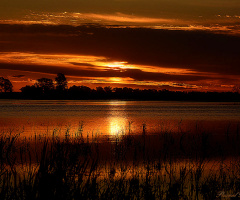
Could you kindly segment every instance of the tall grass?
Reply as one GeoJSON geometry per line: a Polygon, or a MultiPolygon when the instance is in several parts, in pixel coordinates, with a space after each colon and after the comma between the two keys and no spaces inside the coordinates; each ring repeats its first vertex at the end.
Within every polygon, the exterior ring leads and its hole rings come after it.
{"type": "Polygon", "coordinates": [[[240,141],[238,128],[233,133],[228,126],[225,134],[216,136],[205,131],[199,131],[197,127],[194,134],[181,131],[181,129],[176,133],[167,130],[158,134],[147,134],[147,126],[143,124],[143,134],[134,136],[129,127],[128,134],[111,138],[95,138],[91,139],[83,137],[83,125],[79,124],[78,130],[72,133],[70,127],[65,130],[64,137],[59,137],[57,128],[53,133],[51,137],[35,136],[29,140],[11,132],[1,133],[0,140],[0,199],[100,199],[220,199],[229,195],[236,196],[240,189],[240,166],[239,162],[240,148],[240,141]]]}

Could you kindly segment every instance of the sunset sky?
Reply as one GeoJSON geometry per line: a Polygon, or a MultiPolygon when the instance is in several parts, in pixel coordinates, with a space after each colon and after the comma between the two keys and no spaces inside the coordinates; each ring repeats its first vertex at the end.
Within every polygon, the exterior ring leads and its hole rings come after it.
{"type": "Polygon", "coordinates": [[[0,0],[0,77],[8,78],[13,84],[15,92],[25,85],[33,85],[37,79],[42,77],[55,78],[57,73],[64,73],[70,85],[84,85],[93,88],[100,86],[165,89],[186,91],[232,91],[234,86],[240,86],[240,0],[234,0],[111,0],[0,0]]]}

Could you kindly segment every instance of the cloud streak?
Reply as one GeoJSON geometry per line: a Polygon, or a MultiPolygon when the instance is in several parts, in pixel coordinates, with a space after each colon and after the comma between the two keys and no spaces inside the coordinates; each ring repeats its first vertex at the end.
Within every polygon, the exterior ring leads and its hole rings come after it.
{"type": "Polygon", "coordinates": [[[115,26],[138,26],[152,28],[157,29],[180,30],[204,30],[216,32],[224,32],[230,34],[235,34],[240,35],[240,29],[239,25],[240,19],[240,14],[230,15],[224,15],[217,13],[208,18],[201,16],[190,18],[168,17],[158,17],[130,14],[126,14],[119,12],[109,14],[103,13],[89,13],[67,12],[31,12],[22,19],[12,20],[8,19],[0,20],[1,24],[26,24],[30,25],[33,24],[56,25],[61,25],[80,26],[86,24],[95,24],[115,26]]]}
{"type": "Polygon", "coordinates": [[[133,64],[145,65],[174,68],[183,68],[195,71],[202,72],[225,73],[234,75],[240,73],[239,65],[240,61],[240,51],[238,47],[240,46],[240,37],[212,33],[200,31],[181,31],[159,30],[140,28],[111,28],[88,26],[73,27],[71,26],[44,26],[40,25],[28,26],[17,25],[15,26],[5,25],[0,25],[2,31],[0,37],[12,43],[8,44],[2,42],[0,51],[9,52],[29,52],[51,54],[73,54],[101,56],[112,60],[123,61],[133,64]],[[58,33],[62,30],[61,34],[58,33]]]}
{"type": "Polygon", "coordinates": [[[112,77],[129,78],[133,81],[140,82],[152,82],[153,85],[165,82],[174,82],[180,84],[209,85],[223,85],[232,84],[240,80],[240,70],[239,66],[240,62],[240,37],[226,34],[218,34],[206,31],[163,30],[148,28],[133,28],[111,27],[88,25],[81,26],[51,25],[13,25],[1,24],[0,31],[1,40],[6,42],[0,43],[0,69],[5,70],[15,70],[25,72],[31,72],[51,75],[61,72],[69,76],[81,78],[102,78],[104,77],[108,79],[112,77]]]}
{"type": "Polygon", "coordinates": [[[79,77],[105,77],[109,78],[110,77],[131,78],[136,81],[159,81],[157,82],[166,81],[197,81],[207,79],[213,79],[207,76],[191,75],[166,74],[162,73],[145,72],[140,69],[127,69],[121,70],[117,69],[111,69],[111,68],[103,70],[94,70],[92,69],[86,70],[79,68],[80,69],[74,68],[64,67],[45,65],[36,65],[18,64],[14,64],[0,63],[0,69],[4,69],[16,71],[27,72],[32,72],[44,74],[49,74],[54,75],[59,72],[63,73],[68,76],[79,77]]]}

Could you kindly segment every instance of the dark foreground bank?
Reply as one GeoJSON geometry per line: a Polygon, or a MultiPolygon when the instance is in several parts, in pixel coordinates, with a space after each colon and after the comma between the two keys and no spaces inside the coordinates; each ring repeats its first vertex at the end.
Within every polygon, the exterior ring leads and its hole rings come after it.
{"type": "Polygon", "coordinates": [[[232,132],[227,131],[221,135],[196,130],[194,134],[180,131],[177,133],[167,132],[151,135],[144,132],[144,126],[142,135],[133,135],[130,131],[128,135],[112,137],[103,136],[99,138],[83,138],[80,131],[75,133],[75,137],[70,137],[70,130],[67,130],[63,136],[56,136],[54,132],[51,137],[36,135],[31,138],[24,138],[20,135],[10,131],[1,133],[0,140],[0,149],[1,153],[0,162],[0,199],[100,199],[220,199],[224,196],[231,195],[238,196],[240,185],[240,139],[238,125],[232,132]]]}

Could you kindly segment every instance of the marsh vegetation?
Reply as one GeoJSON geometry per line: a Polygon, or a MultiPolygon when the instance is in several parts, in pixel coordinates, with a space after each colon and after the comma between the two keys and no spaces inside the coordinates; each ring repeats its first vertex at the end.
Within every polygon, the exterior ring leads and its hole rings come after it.
{"type": "Polygon", "coordinates": [[[147,127],[144,123],[141,134],[135,135],[130,129],[124,134],[112,136],[101,136],[83,137],[83,127],[79,126],[78,130],[72,130],[68,128],[60,134],[59,129],[55,129],[50,136],[42,135],[35,135],[30,138],[21,137],[21,133],[12,130],[1,132],[0,141],[0,199],[220,199],[229,195],[237,196],[240,189],[240,144],[239,125],[226,127],[226,131],[220,135],[204,131],[197,126],[194,133],[184,132],[180,129],[176,132],[166,131],[152,134],[147,132],[147,127]]]}

